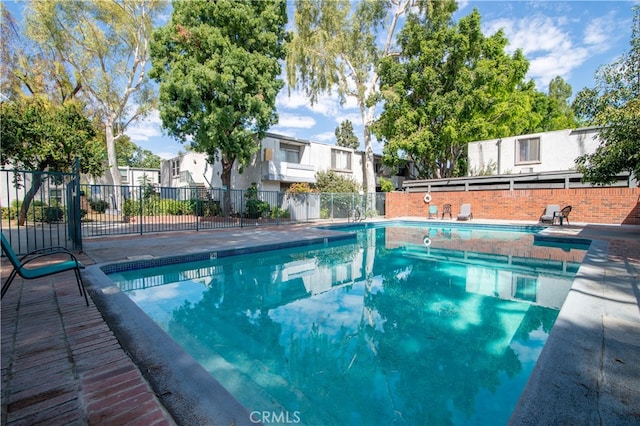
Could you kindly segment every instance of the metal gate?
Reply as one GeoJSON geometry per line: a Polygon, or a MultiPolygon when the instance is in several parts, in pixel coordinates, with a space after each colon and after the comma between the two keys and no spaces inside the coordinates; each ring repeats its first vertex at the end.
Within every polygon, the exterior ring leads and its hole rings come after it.
{"type": "Polygon", "coordinates": [[[82,250],[79,173],[48,172],[17,170],[0,170],[0,206],[2,214],[2,220],[0,228],[18,254],[24,254],[40,248],[55,246],[62,246],[72,250],[82,250]]]}

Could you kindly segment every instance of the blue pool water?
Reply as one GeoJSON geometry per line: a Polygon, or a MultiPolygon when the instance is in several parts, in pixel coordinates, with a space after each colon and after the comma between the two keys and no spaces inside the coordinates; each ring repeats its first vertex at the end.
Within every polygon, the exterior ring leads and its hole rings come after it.
{"type": "Polygon", "coordinates": [[[549,241],[537,242],[534,229],[521,231],[456,227],[428,227],[424,225],[348,228],[358,236],[351,240],[112,273],[109,277],[162,328],[251,411],[281,413],[277,420],[313,425],[468,424],[505,424],[514,408],[554,322],[584,254],[584,247],[560,246],[549,241]]]}

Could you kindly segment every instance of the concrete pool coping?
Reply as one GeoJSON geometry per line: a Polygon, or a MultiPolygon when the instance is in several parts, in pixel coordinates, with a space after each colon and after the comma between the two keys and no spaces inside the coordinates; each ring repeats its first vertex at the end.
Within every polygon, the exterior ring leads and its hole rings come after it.
{"type": "MultiPolygon", "coordinates": [[[[583,424],[637,424],[640,419],[640,322],[638,280],[640,264],[632,262],[610,262],[608,241],[622,233],[626,239],[640,241],[640,227],[590,227],[570,226],[548,228],[544,233],[559,238],[589,239],[593,241],[555,325],[511,420],[512,424],[578,423],[583,424]]],[[[253,424],[246,409],[182,349],[107,278],[101,268],[110,263],[160,257],[167,253],[195,253],[290,242],[294,239],[308,240],[345,234],[308,224],[291,227],[213,231],[176,234],[85,240],[85,251],[97,262],[84,273],[93,300],[120,341],[149,382],[163,404],[179,424],[253,424]]],[[[634,259],[640,259],[640,245],[632,247],[634,259]]],[[[501,222],[474,220],[472,224],[506,224],[501,222]]],[[[531,223],[515,222],[511,225],[536,225],[531,223]]],[[[417,218],[404,218],[413,221],[417,218]]]]}

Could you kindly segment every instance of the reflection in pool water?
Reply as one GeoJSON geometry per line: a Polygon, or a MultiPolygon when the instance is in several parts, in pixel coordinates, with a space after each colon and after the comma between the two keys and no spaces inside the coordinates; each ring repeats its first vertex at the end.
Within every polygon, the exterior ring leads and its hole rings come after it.
{"type": "Polygon", "coordinates": [[[521,245],[524,238],[534,251],[532,234],[470,231],[464,235],[454,231],[441,240],[442,231],[434,233],[427,248],[421,233],[403,226],[360,230],[357,242],[274,251],[117,273],[110,276],[127,294],[250,410],[289,414],[289,418],[311,425],[374,424],[506,424],[569,289],[579,263],[566,260],[568,254],[579,260],[585,251],[544,246],[545,254],[534,260],[500,253],[508,241],[521,245]],[[493,240],[491,252],[463,250],[464,246],[475,247],[493,240]],[[397,239],[407,231],[409,238],[397,239]]]}

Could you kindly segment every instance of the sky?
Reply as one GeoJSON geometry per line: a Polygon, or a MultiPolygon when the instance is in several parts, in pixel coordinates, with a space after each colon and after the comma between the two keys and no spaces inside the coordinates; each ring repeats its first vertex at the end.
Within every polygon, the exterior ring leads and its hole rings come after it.
{"type": "MultiPolygon", "coordinates": [[[[480,12],[482,28],[485,35],[490,35],[502,28],[509,42],[507,49],[509,54],[520,48],[530,63],[527,79],[533,79],[539,91],[547,93],[549,81],[558,75],[572,86],[574,97],[582,88],[595,86],[594,76],[598,67],[612,62],[624,52],[629,52],[633,17],[632,6],[640,4],[640,0],[626,1],[568,1],[550,0],[518,1],[514,0],[496,1],[477,1],[463,0],[458,2],[458,10],[454,16],[455,21],[467,15],[476,7],[480,12]]],[[[279,116],[279,123],[271,128],[269,132],[321,143],[335,143],[335,129],[343,120],[348,119],[353,123],[355,132],[361,142],[360,149],[364,149],[360,113],[351,99],[341,106],[335,93],[321,96],[312,107],[302,92],[291,91],[285,86],[277,98],[276,105],[279,116]]],[[[185,151],[185,146],[163,133],[159,114],[155,111],[143,121],[129,126],[126,132],[136,144],[166,159],[185,151]]],[[[373,148],[375,153],[382,153],[382,144],[374,139],[373,148]]],[[[291,10],[293,3],[289,1],[288,6],[291,10]]]]}

